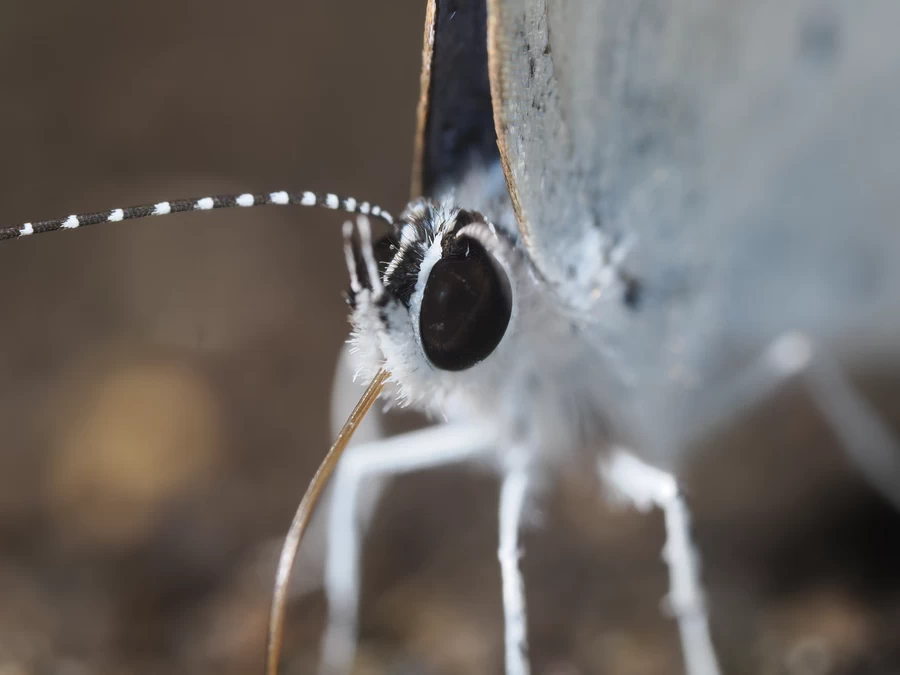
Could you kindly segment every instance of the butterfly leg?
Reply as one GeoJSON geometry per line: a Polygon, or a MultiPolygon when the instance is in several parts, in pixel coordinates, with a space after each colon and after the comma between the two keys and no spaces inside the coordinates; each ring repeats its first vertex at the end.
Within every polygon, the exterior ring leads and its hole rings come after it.
{"type": "Polygon", "coordinates": [[[504,618],[506,675],[529,675],[530,669],[527,650],[527,618],[523,578],[520,567],[521,552],[520,537],[522,515],[529,487],[529,474],[522,468],[514,468],[507,472],[502,481],[499,508],[499,544],[498,555],[501,571],[504,618]]]}
{"type": "MultiPolygon", "coordinates": [[[[326,490],[314,514],[300,546],[290,586],[291,596],[295,598],[317,591],[322,587],[325,561],[328,515],[334,485],[329,485],[326,490]]],[[[349,353],[349,346],[345,345],[340,354],[332,382],[331,405],[331,437],[335,438],[366,387],[353,380],[353,370],[349,353]]],[[[378,406],[374,406],[359,425],[350,444],[351,449],[359,444],[375,442],[385,436],[382,413],[378,406]]],[[[356,497],[358,518],[358,525],[362,531],[366,530],[371,516],[384,488],[383,481],[373,480],[368,482],[363,492],[356,497]]],[[[277,542],[279,549],[284,542],[280,537],[277,542]]]]}
{"type": "Polygon", "coordinates": [[[816,347],[808,336],[799,332],[786,332],[771,342],[760,359],[749,367],[723,392],[718,392],[714,401],[704,407],[704,418],[697,426],[700,436],[713,423],[720,426],[762,400],[792,377],[797,376],[807,388],[815,405],[839,439],[846,454],[872,486],[900,509],[900,445],[876,412],[867,404],[844,374],[839,364],[824,349],[816,347]]]}
{"type": "MultiPolygon", "coordinates": [[[[324,586],[329,608],[329,616],[323,640],[320,672],[329,675],[345,674],[351,670],[355,655],[357,637],[362,529],[360,525],[359,502],[368,482],[412,471],[443,466],[473,459],[492,451],[496,440],[496,428],[490,423],[471,422],[441,425],[370,443],[365,443],[348,449],[336,471],[328,505],[327,542],[324,586]]],[[[369,508],[375,508],[374,500],[370,500],[369,508]]]]}
{"type": "Polygon", "coordinates": [[[876,411],[865,401],[841,370],[840,366],[828,354],[819,349],[803,375],[813,401],[840,441],[845,453],[873,488],[900,510],[900,444],[876,411]]]}
{"type": "Polygon", "coordinates": [[[645,463],[622,448],[616,448],[610,459],[600,461],[599,468],[601,475],[610,487],[640,510],[646,511],[655,506],[663,510],[666,530],[666,541],[663,557],[669,569],[670,591],[667,600],[678,624],[687,675],[717,675],[720,671],[710,634],[708,616],[704,604],[698,556],[690,534],[690,514],[684,497],[674,475],[645,463]]]}

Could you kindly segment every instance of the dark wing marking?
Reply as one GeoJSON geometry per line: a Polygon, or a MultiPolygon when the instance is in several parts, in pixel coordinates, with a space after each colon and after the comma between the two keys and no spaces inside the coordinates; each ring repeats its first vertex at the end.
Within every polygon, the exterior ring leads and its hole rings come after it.
{"type": "Polygon", "coordinates": [[[487,64],[486,10],[485,0],[430,0],[427,8],[417,132],[413,168],[412,197],[435,196],[445,188],[459,184],[470,169],[490,166],[499,160],[492,113],[487,64]]]}

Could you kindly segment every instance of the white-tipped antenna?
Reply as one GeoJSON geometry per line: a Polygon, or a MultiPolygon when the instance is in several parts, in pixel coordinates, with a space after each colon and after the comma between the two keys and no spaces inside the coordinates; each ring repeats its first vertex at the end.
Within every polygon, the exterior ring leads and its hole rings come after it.
{"type": "Polygon", "coordinates": [[[113,209],[94,213],[70,215],[62,218],[37,222],[30,222],[19,226],[0,229],[0,241],[65,229],[75,229],[105,222],[114,222],[193,211],[204,211],[216,209],[270,205],[291,205],[314,206],[373,216],[393,225],[394,219],[388,212],[367,202],[361,202],[351,197],[341,197],[333,193],[295,192],[278,191],[258,194],[245,193],[161,202],[155,204],[113,209]]]}

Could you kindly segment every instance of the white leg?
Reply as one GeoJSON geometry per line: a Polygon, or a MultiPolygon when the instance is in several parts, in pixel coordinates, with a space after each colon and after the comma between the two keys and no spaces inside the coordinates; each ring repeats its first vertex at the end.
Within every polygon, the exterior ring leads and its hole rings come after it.
{"type": "MultiPolygon", "coordinates": [[[[301,597],[322,587],[325,564],[328,514],[331,503],[332,484],[327,487],[322,499],[315,512],[299,549],[290,588],[291,597],[301,597]]],[[[340,354],[332,382],[331,405],[331,437],[335,438],[366,387],[358,382],[354,382],[348,347],[346,344],[340,354]]],[[[350,444],[348,452],[358,445],[374,442],[384,437],[381,408],[377,405],[370,410],[357,429],[350,444]]],[[[368,481],[363,492],[356,497],[361,529],[365,531],[368,525],[368,517],[374,510],[384,487],[382,480],[368,481]]],[[[272,545],[275,551],[280,550],[284,540],[280,538],[272,545]]]]}
{"type": "MultiPolygon", "coordinates": [[[[332,381],[330,405],[330,430],[332,438],[336,436],[362,395],[369,382],[361,382],[359,378],[354,378],[354,372],[350,350],[351,346],[345,342],[340,352],[332,381]]],[[[382,406],[376,404],[372,407],[355,432],[351,444],[356,445],[380,439],[384,437],[382,406]]]]}
{"type": "MultiPolygon", "coordinates": [[[[709,432],[712,425],[720,426],[759,402],[793,376],[800,376],[807,386],[815,403],[840,440],[848,456],[872,485],[900,509],[900,445],[876,413],[856,391],[827,353],[815,350],[809,337],[801,333],[787,332],[772,342],[758,361],[744,371],[724,392],[718,391],[708,405],[702,406],[702,418],[693,425],[697,437],[709,432]]],[[[678,620],[688,675],[718,674],[719,670],[709,634],[708,621],[703,605],[697,555],[690,538],[689,512],[673,476],[646,464],[626,452],[621,452],[600,470],[612,486],[642,510],[656,505],[664,510],[667,534],[665,558],[670,570],[670,604],[678,620]]]]}
{"type": "Polygon", "coordinates": [[[354,660],[357,634],[360,575],[361,532],[358,508],[361,491],[370,478],[388,476],[470,460],[493,450],[496,440],[496,428],[489,423],[472,423],[441,425],[348,449],[337,468],[330,497],[325,568],[325,590],[329,608],[329,617],[323,641],[320,672],[329,675],[349,673],[354,660]]]}
{"type": "Polygon", "coordinates": [[[716,392],[714,401],[703,408],[703,420],[695,427],[699,436],[709,431],[709,421],[722,426],[732,418],[759,402],[793,376],[799,376],[807,386],[814,402],[839,439],[847,455],[873,487],[900,509],[900,445],[877,414],[856,391],[841,371],[840,366],[823,350],[815,348],[809,336],[796,332],[788,332],[773,341],[759,361],[751,366],[724,392],[716,392]]]}
{"type": "Polygon", "coordinates": [[[689,447],[699,439],[708,435],[716,428],[726,427],[733,421],[764,400],[791,378],[807,369],[813,354],[811,343],[805,335],[788,331],[772,341],[762,355],[723,387],[716,388],[695,410],[696,416],[685,426],[690,429],[690,436],[680,440],[680,447],[689,447]]]}
{"type": "Polygon", "coordinates": [[[639,509],[645,511],[655,506],[663,509],[667,536],[663,557],[669,569],[670,587],[668,602],[678,624],[687,675],[717,675],[720,671],[710,635],[708,619],[702,593],[698,556],[691,539],[689,511],[674,476],[645,463],[621,448],[617,448],[608,463],[601,460],[599,467],[601,474],[610,486],[639,509]]]}
{"type": "Polygon", "coordinates": [[[900,445],[878,415],[855,390],[852,384],[845,378],[838,365],[825,354],[817,354],[804,378],[809,387],[813,400],[840,440],[847,455],[873,487],[900,510],[900,445]]]}
{"type": "Polygon", "coordinates": [[[527,618],[523,579],[519,564],[521,557],[521,549],[519,541],[522,514],[529,485],[529,477],[524,469],[514,469],[506,474],[502,483],[499,508],[499,545],[498,556],[501,570],[503,603],[505,626],[505,658],[507,675],[529,675],[530,669],[527,651],[527,618]]]}

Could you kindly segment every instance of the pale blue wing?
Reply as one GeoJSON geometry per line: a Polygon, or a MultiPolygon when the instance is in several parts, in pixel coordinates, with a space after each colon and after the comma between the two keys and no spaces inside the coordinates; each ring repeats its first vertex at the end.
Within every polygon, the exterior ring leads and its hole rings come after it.
{"type": "Polygon", "coordinates": [[[591,322],[600,354],[617,372],[612,382],[602,382],[651,446],[677,445],[692,434],[703,409],[730,388],[738,373],[786,331],[805,331],[818,349],[841,358],[845,368],[895,366],[900,358],[900,149],[900,4],[893,0],[828,1],[824,0],[493,0],[489,24],[495,117],[524,237],[535,262],[568,304],[583,307],[589,297],[575,297],[569,280],[595,265],[600,239],[631,241],[626,269],[640,280],[643,293],[637,308],[625,307],[618,296],[592,303],[591,322]]]}

